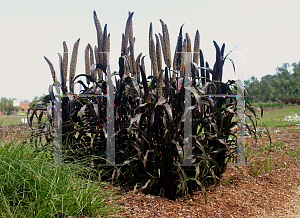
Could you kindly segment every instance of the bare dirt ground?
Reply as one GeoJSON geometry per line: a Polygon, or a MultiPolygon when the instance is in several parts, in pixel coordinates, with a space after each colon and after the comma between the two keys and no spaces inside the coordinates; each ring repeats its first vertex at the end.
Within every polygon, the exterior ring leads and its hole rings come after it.
{"type": "MultiPolygon", "coordinates": [[[[300,217],[300,158],[295,158],[285,153],[299,149],[299,157],[300,157],[300,126],[291,126],[271,134],[273,145],[269,154],[265,144],[270,140],[264,136],[258,137],[256,145],[254,139],[247,137],[245,141],[245,149],[252,152],[247,152],[248,162],[252,163],[258,163],[256,174],[254,166],[249,166],[239,167],[247,177],[248,181],[234,166],[228,166],[220,184],[207,187],[207,203],[205,204],[203,193],[200,191],[195,192],[193,196],[194,200],[188,197],[179,199],[173,201],[160,197],[142,193],[135,193],[131,190],[126,190],[109,186],[105,188],[115,189],[119,192],[115,199],[111,199],[108,204],[115,203],[121,206],[123,209],[115,211],[115,216],[120,217],[227,217],[300,217]],[[267,170],[262,163],[268,156],[270,159],[270,170],[267,170]]],[[[30,133],[28,125],[16,125],[8,129],[0,128],[0,137],[2,134],[2,140],[10,140],[19,135],[29,135],[30,133]]]]}
{"type": "Polygon", "coordinates": [[[22,139],[26,138],[30,136],[31,132],[30,128],[28,124],[16,124],[18,125],[13,125],[5,127],[1,127],[0,125],[0,140],[3,141],[10,141],[16,139],[22,139]]]}
{"type": "MultiPolygon", "coordinates": [[[[249,182],[234,166],[228,166],[222,180],[221,184],[211,186],[207,188],[207,203],[205,204],[203,193],[200,191],[195,192],[193,197],[195,200],[187,197],[173,201],[160,197],[142,193],[135,193],[131,190],[126,190],[119,189],[119,193],[118,198],[110,201],[109,203],[117,203],[125,209],[120,211],[116,211],[115,216],[126,217],[236,217],[300,217],[300,158],[294,158],[284,153],[287,151],[294,151],[300,147],[300,128],[296,126],[285,128],[280,132],[271,134],[272,142],[275,143],[269,154],[270,162],[270,171],[262,166],[258,167],[258,174],[255,175],[253,166],[249,166],[239,167],[248,178],[249,182]]],[[[269,150],[263,148],[269,140],[267,137],[259,137],[256,144],[252,144],[254,140],[250,138],[246,138],[245,143],[245,148],[254,152],[259,150],[258,156],[248,154],[248,158],[261,164],[266,158],[269,150]]]]}

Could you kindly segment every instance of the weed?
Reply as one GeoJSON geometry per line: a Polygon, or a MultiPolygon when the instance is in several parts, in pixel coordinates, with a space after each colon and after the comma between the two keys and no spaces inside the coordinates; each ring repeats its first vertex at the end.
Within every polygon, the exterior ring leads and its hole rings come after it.
{"type": "Polygon", "coordinates": [[[300,128],[295,128],[293,129],[289,129],[290,132],[300,132],[300,128]]]}
{"type": "Polygon", "coordinates": [[[226,186],[230,186],[231,177],[225,177],[223,180],[224,185],[226,186]]]}
{"type": "Polygon", "coordinates": [[[274,147],[279,148],[284,148],[285,146],[285,144],[280,140],[279,140],[273,143],[273,145],[274,147]]]}
{"type": "Polygon", "coordinates": [[[260,152],[251,148],[247,148],[249,149],[245,149],[245,158],[247,162],[250,162],[254,160],[260,153],[260,152]]]}
{"type": "Polygon", "coordinates": [[[252,169],[252,173],[254,176],[258,176],[259,174],[258,163],[260,162],[254,162],[251,171],[252,169]]]}
{"type": "Polygon", "coordinates": [[[272,166],[271,161],[271,159],[267,157],[262,163],[263,167],[263,170],[266,171],[270,171],[271,169],[271,164],[272,166]]]}
{"type": "Polygon", "coordinates": [[[260,148],[262,151],[269,150],[271,148],[270,143],[265,143],[265,146],[263,146],[260,148]]]}
{"type": "Polygon", "coordinates": [[[297,149],[293,151],[288,151],[284,153],[294,158],[300,158],[300,148],[297,148],[297,149]]]}
{"type": "Polygon", "coordinates": [[[287,163],[282,160],[278,161],[275,163],[279,168],[286,168],[287,167],[287,163]]]}

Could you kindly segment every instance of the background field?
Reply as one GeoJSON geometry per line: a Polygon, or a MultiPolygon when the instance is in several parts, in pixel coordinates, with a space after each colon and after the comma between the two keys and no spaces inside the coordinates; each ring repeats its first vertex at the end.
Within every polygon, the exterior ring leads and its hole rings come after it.
{"type": "MultiPolygon", "coordinates": [[[[258,126],[264,127],[263,123],[267,126],[271,128],[283,127],[293,125],[297,125],[295,124],[300,123],[300,117],[296,117],[300,115],[300,107],[294,106],[296,107],[288,107],[284,106],[286,107],[276,107],[276,109],[270,108],[264,108],[262,122],[258,120],[258,126]]],[[[251,122],[247,118],[246,121],[249,125],[251,122]]],[[[260,111],[257,111],[257,113],[260,117],[260,111]]]]}
{"type": "MultiPolygon", "coordinates": [[[[23,118],[27,118],[27,114],[22,114],[24,115],[0,115],[0,125],[5,126],[20,124],[22,124],[21,119],[23,118]]],[[[33,120],[34,123],[37,122],[37,118],[35,116],[33,120]]]]}

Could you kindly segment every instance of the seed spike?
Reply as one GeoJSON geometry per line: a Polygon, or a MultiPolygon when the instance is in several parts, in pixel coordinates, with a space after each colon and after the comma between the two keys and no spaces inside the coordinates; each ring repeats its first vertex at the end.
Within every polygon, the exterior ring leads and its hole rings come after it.
{"type": "Polygon", "coordinates": [[[103,32],[103,45],[102,43],[101,51],[98,52],[101,52],[100,59],[100,63],[105,66],[107,66],[107,54],[106,52],[108,44],[107,33],[107,24],[105,24],[103,32]]]}
{"type": "Polygon", "coordinates": [[[166,61],[165,56],[166,58],[166,52],[165,45],[163,37],[160,33],[158,33],[159,35],[160,40],[163,53],[164,61],[166,66],[166,61]]]}
{"type": "Polygon", "coordinates": [[[182,77],[182,79],[185,75],[185,61],[186,63],[185,58],[186,58],[184,52],[187,52],[187,41],[185,38],[183,44],[182,48],[182,52],[183,52],[181,56],[181,64],[180,73],[180,77],[182,77]]]}
{"type": "Polygon", "coordinates": [[[152,34],[152,23],[150,23],[149,34],[149,55],[151,60],[151,64],[154,78],[154,80],[157,84],[158,80],[157,80],[158,78],[158,74],[157,57],[155,47],[155,46],[152,34]]]}
{"type": "MultiPolygon", "coordinates": [[[[206,77],[205,72],[204,68],[203,70],[204,64],[204,58],[202,50],[200,48],[200,61],[201,73],[201,77],[206,77]]],[[[205,78],[201,78],[202,84],[203,87],[206,81],[207,82],[205,78]]]]}
{"type": "Polygon", "coordinates": [[[62,72],[63,70],[63,86],[66,91],[67,87],[66,84],[67,78],[68,62],[68,50],[66,42],[64,40],[63,45],[64,50],[63,59],[63,65],[62,70],[63,68],[62,72]]]}
{"type": "Polygon", "coordinates": [[[137,78],[137,82],[140,82],[140,66],[139,68],[140,64],[140,61],[142,54],[141,52],[137,57],[136,61],[136,65],[137,75],[136,74],[137,78]]]}
{"type": "Polygon", "coordinates": [[[90,54],[90,65],[93,65],[94,63],[94,58],[92,46],[89,44],[88,43],[90,54]]]}
{"type": "Polygon", "coordinates": [[[50,68],[51,73],[53,81],[54,84],[55,82],[56,76],[55,71],[53,65],[48,59],[48,57],[47,59],[44,55],[44,58],[48,64],[50,68]]]}
{"type": "MultiPolygon", "coordinates": [[[[89,45],[91,44],[88,44],[85,49],[85,69],[86,75],[90,75],[90,65],[89,50],[89,45]]],[[[90,80],[89,82],[88,78],[86,78],[87,84],[90,84],[90,80]]]]}
{"type": "Polygon", "coordinates": [[[198,29],[196,32],[194,43],[193,58],[193,62],[196,63],[197,67],[199,63],[199,57],[200,41],[200,35],[198,29]]]}
{"type": "Polygon", "coordinates": [[[130,13],[129,11],[129,15],[126,23],[125,29],[125,33],[124,37],[125,45],[124,43],[125,48],[127,48],[128,42],[130,40],[133,40],[132,19],[134,12],[130,13]]]}
{"type": "Polygon", "coordinates": [[[101,25],[99,20],[98,20],[96,12],[94,10],[94,22],[96,27],[97,35],[98,46],[99,50],[101,50],[103,45],[103,35],[101,25]]]}
{"type": "Polygon", "coordinates": [[[157,101],[159,100],[162,95],[162,91],[163,79],[163,71],[160,71],[158,75],[157,90],[157,101]]]}
{"type": "Polygon", "coordinates": [[[182,29],[184,25],[184,23],[180,28],[179,34],[178,37],[175,51],[174,55],[173,66],[173,75],[172,82],[174,82],[176,77],[176,71],[179,70],[180,70],[181,66],[181,59],[182,53],[181,55],[182,49],[182,29]]]}
{"type": "Polygon", "coordinates": [[[165,69],[165,96],[167,99],[169,94],[170,88],[170,84],[168,72],[168,68],[166,66],[165,69]]]}
{"type": "Polygon", "coordinates": [[[169,69],[170,67],[171,69],[171,55],[170,42],[168,29],[166,24],[160,19],[161,25],[162,25],[163,35],[165,53],[164,56],[165,62],[169,69]]]}
{"type": "Polygon", "coordinates": [[[157,34],[155,34],[156,40],[156,48],[157,64],[158,72],[162,71],[162,64],[161,49],[160,42],[157,34]]]}
{"type": "Polygon", "coordinates": [[[187,49],[186,51],[189,52],[191,52],[191,40],[188,33],[186,33],[185,37],[186,35],[187,49]]]}
{"type": "Polygon", "coordinates": [[[80,38],[75,42],[75,43],[73,47],[72,55],[71,59],[70,68],[70,73],[69,84],[70,88],[69,88],[71,93],[75,92],[74,91],[74,87],[73,86],[75,75],[77,60],[78,50],[80,38]]]}
{"type": "Polygon", "coordinates": [[[158,73],[157,58],[155,48],[154,41],[152,37],[150,39],[150,56],[152,67],[154,79],[155,82],[157,82],[158,76],[159,74],[158,73]]]}
{"type": "Polygon", "coordinates": [[[145,66],[144,61],[144,57],[146,56],[143,56],[141,61],[142,63],[142,65],[140,65],[140,69],[142,78],[143,86],[145,94],[145,99],[146,103],[151,103],[151,100],[150,93],[146,77],[145,66]]]}
{"type": "Polygon", "coordinates": [[[122,46],[121,50],[122,56],[127,55],[128,55],[128,47],[127,49],[128,42],[126,42],[125,35],[126,34],[122,33],[122,43],[121,48],[122,46]]]}

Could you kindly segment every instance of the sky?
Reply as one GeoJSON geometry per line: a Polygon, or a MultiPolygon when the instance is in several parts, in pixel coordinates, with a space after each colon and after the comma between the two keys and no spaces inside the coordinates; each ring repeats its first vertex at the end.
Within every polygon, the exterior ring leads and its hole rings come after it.
{"type": "MultiPolygon", "coordinates": [[[[76,75],[85,72],[84,63],[84,54],[85,46],[89,43],[94,47],[97,43],[96,31],[93,18],[93,11],[96,11],[102,27],[106,24],[111,37],[111,58],[112,70],[116,70],[118,55],[120,51],[122,34],[125,30],[125,26],[129,11],[134,12],[133,19],[133,34],[136,39],[135,52],[136,57],[141,51],[145,56],[146,73],[150,75],[150,64],[148,44],[148,38],[150,22],[152,22],[154,33],[162,32],[160,18],[167,24],[170,35],[171,51],[173,57],[180,26],[184,23],[183,34],[188,33],[193,43],[196,31],[199,30],[200,36],[200,47],[204,54],[204,58],[212,67],[215,60],[215,49],[212,41],[217,42],[221,48],[222,43],[226,44],[225,54],[239,44],[235,51],[240,54],[246,51],[243,68],[239,67],[237,73],[245,79],[255,76],[259,79],[266,74],[276,75],[276,68],[287,62],[291,64],[300,61],[299,53],[300,47],[299,17],[300,1],[296,0],[275,1],[265,0],[242,1],[238,0],[187,0],[183,1],[175,0],[170,1],[156,0],[149,1],[141,0],[112,0],[108,1],[100,0],[73,1],[63,0],[12,0],[8,1],[0,0],[1,4],[0,11],[0,61],[0,97],[14,98],[31,101],[33,97],[48,94],[48,86],[53,83],[49,67],[44,59],[44,55],[52,62],[57,73],[59,73],[57,52],[63,53],[63,41],[66,41],[69,52],[69,64],[73,46],[76,40],[80,38],[76,75]]],[[[232,68],[231,62],[227,61],[224,67],[223,81],[236,78],[232,68]]],[[[228,57],[234,60],[237,66],[240,61],[236,60],[237,54],[231,53],[228,57]]]]}

